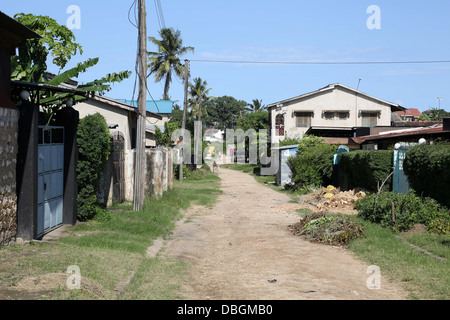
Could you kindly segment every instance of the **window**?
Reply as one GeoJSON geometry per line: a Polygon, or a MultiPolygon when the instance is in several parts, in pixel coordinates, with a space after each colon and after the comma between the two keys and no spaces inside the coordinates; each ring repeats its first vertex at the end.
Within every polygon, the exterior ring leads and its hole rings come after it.
{"type": "Polygon", "coordinates": [[[349,118],[349,113],[347,112],[340,112],[338,113],[338,117],[340,120],[344,120],[348,118],[349,118]]]}
{"type": "Polygon", "coordinates": [[[326,112],[324,113],[325,119],[334,119],[334,112],[326,112]]]}
{"type": "Polygon", "coordinates": [[[278,114],[275,119],[275,131],[276,136],[284,136],[284,115],[282,114],[278,114]]]}
{"type": "Polygon", "coordinates": [[[296,119],[296,126],[299,127],[307,127],[307,128],[311,127],[311,123],[312,113],[310,112],[298,112],[300,113],[295,113],[296,119]]]}
{"type": "Polygon", "coordinates": [[[378,113],[364,113],[363,111],[362,116],[362,126],[365,127],[375,127],[377,124],[378,113]]]}

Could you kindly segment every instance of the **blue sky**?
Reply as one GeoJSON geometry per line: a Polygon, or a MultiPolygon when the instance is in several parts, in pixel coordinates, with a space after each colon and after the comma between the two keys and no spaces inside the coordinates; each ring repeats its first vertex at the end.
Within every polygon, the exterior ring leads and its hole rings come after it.
{"type": "MultiPolygon", "coordinates": [[[[415,0],[322,0],[310,1],[288,0],[273,1],[263,0],[161,0],[165,25],[180,30],[185,46],[194,46],[196,51],[181,58],[192,60],[299,61],[325,62],[330,61],[395,61],[450,60],[450,25],[447,21],[450,13],[450,2],[446,0],[421,1],[415,0]],[[371,15],[366,9],[371,5],[377,5],[381,11],[380,29],[369,30],[366,23],[371,15]]],[[[450,63],[426,64],[350,65],[292,65],[276,64],[208,63],[191,61],[191,75],[207,81],[212,96],[228,95],[249,102],[253,99],[262,99],[264,105],[309,92],[337,82],[356,88],[361,78],[360,90],[385,100],[400,104],[408,108],[417,108],[422,111],[439,105],[437,98],[442,96],[441,107],[450,112],[450,63]]],[[[77,41],[83,45],[84,54],[73,57],[69,67],[89,58],[100,57],[100,63],[78,79],[82,82],[101,77],[107,73],[125,70],[134,71],[137,42],[137,30],[128,20],[128,11],[134,0],[57,0],[18,0],[3,2],[0,10],[11,16],[19,12],[47,15],[64,25],[69,15],[66,9],[71,5],[78,5],[81,11],[81,28],[73,30],[77,41]]],[[[107,95],[113,98],[128,99],[133,98],[134,74],[131,78],[115,86],[107,95]]],[[[159,24],[156,13],[154,0],[147,0],[148,22],[148,36],[158,37],[159,24]]],[[[173,79],[169,96],[181,105],[183,100],[183,85],[180,79],[173,79]]],[[[153,98],[158,99],[162,97],[163,83],[156,83],[149,77],[149,88],[153,98]]],[[[147,50],[152,51],[154,47],[149,42],[147,50]]],[[[49,70],[56,73],[57,69],[50,65],[49,70]]]]}

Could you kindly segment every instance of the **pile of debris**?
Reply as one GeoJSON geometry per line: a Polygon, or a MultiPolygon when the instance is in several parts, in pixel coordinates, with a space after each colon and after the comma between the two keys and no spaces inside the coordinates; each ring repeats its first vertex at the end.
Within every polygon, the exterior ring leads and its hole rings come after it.
{"type": "Polygon", "coordinates": [[[353,201],[356,201],[366,196],[365,192],[359,189],[357,189],[346,191],[340,191],[340,189],[330,185],[325,188],[321,188],[309,195],[310,196],[304,200],[311,205],[315,206],[319,211],[329,211],[347,213],[353,213],[354,209],[353,201]]]}

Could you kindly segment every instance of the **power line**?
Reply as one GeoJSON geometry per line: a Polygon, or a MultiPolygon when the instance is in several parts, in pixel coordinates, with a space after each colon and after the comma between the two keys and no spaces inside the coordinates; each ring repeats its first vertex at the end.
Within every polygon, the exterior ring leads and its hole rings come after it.
{"type": "Polygon", "coordinates": [[[450,60],[428,60],[406,61],[325,61],[321,62],[311,61],[261,61],[239,60],[210,60],[196,59],[192,59],[191,62],[210,63],[224,63],[247,64],[275,64],[282,65],[280,64],[291,65],[362,65],[397,64],[427,64],[446,63],[450,63],[450,60]]]}
{"type": "Polygon", "coordinates": [[[160,28],[161,29],[165,28],[165,23],[161,5],[160,0],[154,0],[155,9],[158,20],[158,21],[160,28]]]}

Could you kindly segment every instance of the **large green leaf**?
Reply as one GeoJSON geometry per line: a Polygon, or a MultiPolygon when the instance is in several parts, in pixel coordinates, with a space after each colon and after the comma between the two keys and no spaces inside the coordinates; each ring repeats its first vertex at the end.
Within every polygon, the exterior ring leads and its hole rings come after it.
{"type": "Polygon", "coordinates": [[[80,73],[84,73],[87,69],[97,64],[99,60],[99,58],[94,58],[92,59],[88,59],[87,61],[83,62],[77,64],[77,66],[66,71],[61,74],[54,77],[54,78],[47,82],[47,84],[57,86],[61,84],[62,83],[69,81],[73,78],[77,78],[78,77],[80,73]]]}

